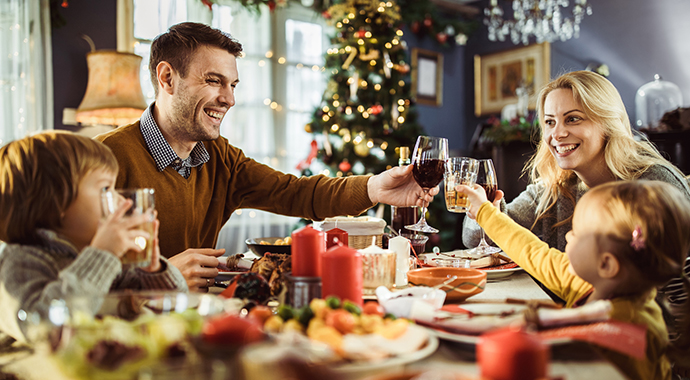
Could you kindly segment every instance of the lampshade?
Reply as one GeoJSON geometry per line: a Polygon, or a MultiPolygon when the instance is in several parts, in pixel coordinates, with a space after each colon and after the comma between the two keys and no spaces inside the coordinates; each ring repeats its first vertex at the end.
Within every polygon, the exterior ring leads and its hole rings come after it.
{"type": "Polygon", "coordinates": [[[142,58],[136,54],[106,50],[99,50],[87,53],[87,62],[89,74],[86,92],[76,112],[76,120],[85,125],[112,125],[117,126],[132,123],[139,118],[147,106],[141,89],[139,72],[142,58]]]}

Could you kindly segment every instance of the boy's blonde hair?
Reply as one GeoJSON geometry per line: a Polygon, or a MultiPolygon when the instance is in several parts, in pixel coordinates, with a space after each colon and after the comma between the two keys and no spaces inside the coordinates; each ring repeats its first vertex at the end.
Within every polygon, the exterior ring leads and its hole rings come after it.
{"type": "Polygon", "coordinates": [[[575,171],[561,169],[552,154],[548,145],[544,140],[544,131],[545,125],[544,107],[547,96],[553,91],[559,89],[571,89],[575,101],[582,107],[585,114],[600,129],[605,139],[604,154],[606,165],[613,175],[620,179],[627,180],[636,179],[651,166],[657,164],[671,166],[648,141],[636,141],[633,136],[625,106],[615,86],[603,76],[590,71],[575,71],[562,75],[544,86],[539,93],[537,104],[538,119],[541,125],[541,137],[536,152],[525,168],[533,183],[542,183],[546,188],[540,199],[536,211],[538,220],[551,207],[556,203],[559,193],[574,201],[574,194],[570,193],[569,186],[576,177],[575,171]]]}
{"type": "Polygon", "coordinates": [[[35,243],[35,232],[37,228],[55,229],[60,226],[62,215],[76,197],[80,181],[90,172],[97,169],[103,169],[117,173],[118,169],[117,160],[109,148],[100,142],[68,132],[48,131],[8,143],[0,149],[0,239],[9,243],[30,244],[35,243]]]}

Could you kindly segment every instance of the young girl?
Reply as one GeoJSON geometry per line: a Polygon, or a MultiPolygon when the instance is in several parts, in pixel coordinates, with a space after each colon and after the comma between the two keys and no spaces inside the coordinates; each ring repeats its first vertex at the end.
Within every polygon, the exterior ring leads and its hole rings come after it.
{"type": "Polygon", "coordinates": [[[0,149],[0,239],[8,244],[0,254],[0,331],[24,342],[25,327],[21,315],[34,312],[46,316],[51,300],[85,296],[93,313],[97,312],[105,294],[112,290],[127,289],[169,289],[187,291],[187,285],[180,272],[160,256],[157,235],[159,221],[154,221],[154,251],[150,267],[138,268],[121,264],[120,259],[129,249],[141,250],[134,242],[135,237],[149,235],[144,231],[135,228],[154,216],[145,214],[128,217],[123,216],[132,201],[124,202],[114,213],[104,219],[101,210],[101,194],[114,186],[118,169],[117,161],[111,151],[101,143],[83,136],[52,131],[39,134],[9,143],[0,149]]]}
{"type": "MultiPolygon", "coordinates": [[[[457,190],[468,194],[471,205],[469,215],[477,220],[491,238],[519,265],[565,301],[568,308],[603,299],[610,300],[613,305],[611,319],[647,326],[646,359],[640,360],[613,351],[602,349],[604,355],[631,379],[671,379],[670,363],[666,354],[669,344],[666,328],[660,308],[655,301],[656,288],[681,273],[685,259],[690,249],[690,202],[676,187],[664,182],[639,180],[632,181],[610,182],[593,188],[584,195],[575,208],[571,231],[566,234],[567,245],[564,253],[552,248],[490,204],[483,189],[477,185],[472,187],[458,186],[457,190]]],[[[688,348],[686,342],[676,341],[668,353],[674,360],[683,357],[680,353],[688,348]]],[[[684,286],[688,289],[690,285],[687,278],[683,277],[684,286]]]]}

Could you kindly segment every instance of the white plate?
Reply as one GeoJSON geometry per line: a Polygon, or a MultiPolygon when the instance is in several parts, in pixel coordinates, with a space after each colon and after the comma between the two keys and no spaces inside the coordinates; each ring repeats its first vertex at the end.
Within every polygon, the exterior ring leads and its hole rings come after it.
{"type": "MultiPolygon", "coordinates": [[[[390,357],[379,361],[369,362],[355,362],[333,367],[336,372],[350,376],[357,374],[367,373],[367,372],[390,368],[410,363],[426,358],[435,352],[439,345],[439,338],[433,334],[429,334],[427,344],[419,350],[411,353],[390,357]]],[[[413,326],[418,327],[415,325],[410,325],[413,326]]],[[[420,326],[419,328],[424,328],[420,326]]]]}
{"type": "MultiPolygon", "coordinates": [[[[521,311],[528,307],[522,304],[490,303],[473,303],[471,304],[462,304],[461,307],[466,310],[479,314],[498,314],[514,311],[521,311]]],[[[441,339],[454,342],[470,344],[477,344],[480,338],[480,335],[474,335],[449,332],[428,327],[429,331],[434,335],[441,339]]],[[[572,341],[572,338],[563,337],[543,339],[543,341],[549,345],[564,344],[572,341]]]]}
{"type": "Polygon", "coordinates": [[[518,271],[522,271],[523,269],[519,267],[513,267],[515,268],[501,269],[487,269],[477,268],[484,271],[487,273],[487,280],[492,280],[507,277],[518,271]]]}

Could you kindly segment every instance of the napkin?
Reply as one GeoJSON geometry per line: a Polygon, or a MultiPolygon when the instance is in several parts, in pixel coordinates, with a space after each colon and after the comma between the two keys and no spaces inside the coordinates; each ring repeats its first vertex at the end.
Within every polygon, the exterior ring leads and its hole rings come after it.
{"type": "Polygon", "coordinates": [[[314,222],[313,225],[316,230],[327,231],[336,227],[345,231],[350,235],[356,236],[369,235],[379,235],[383,234],[386,224],[385,219],[363,216],[361,217],[339,217],[327,218],[321,222],[314,222]]]}

